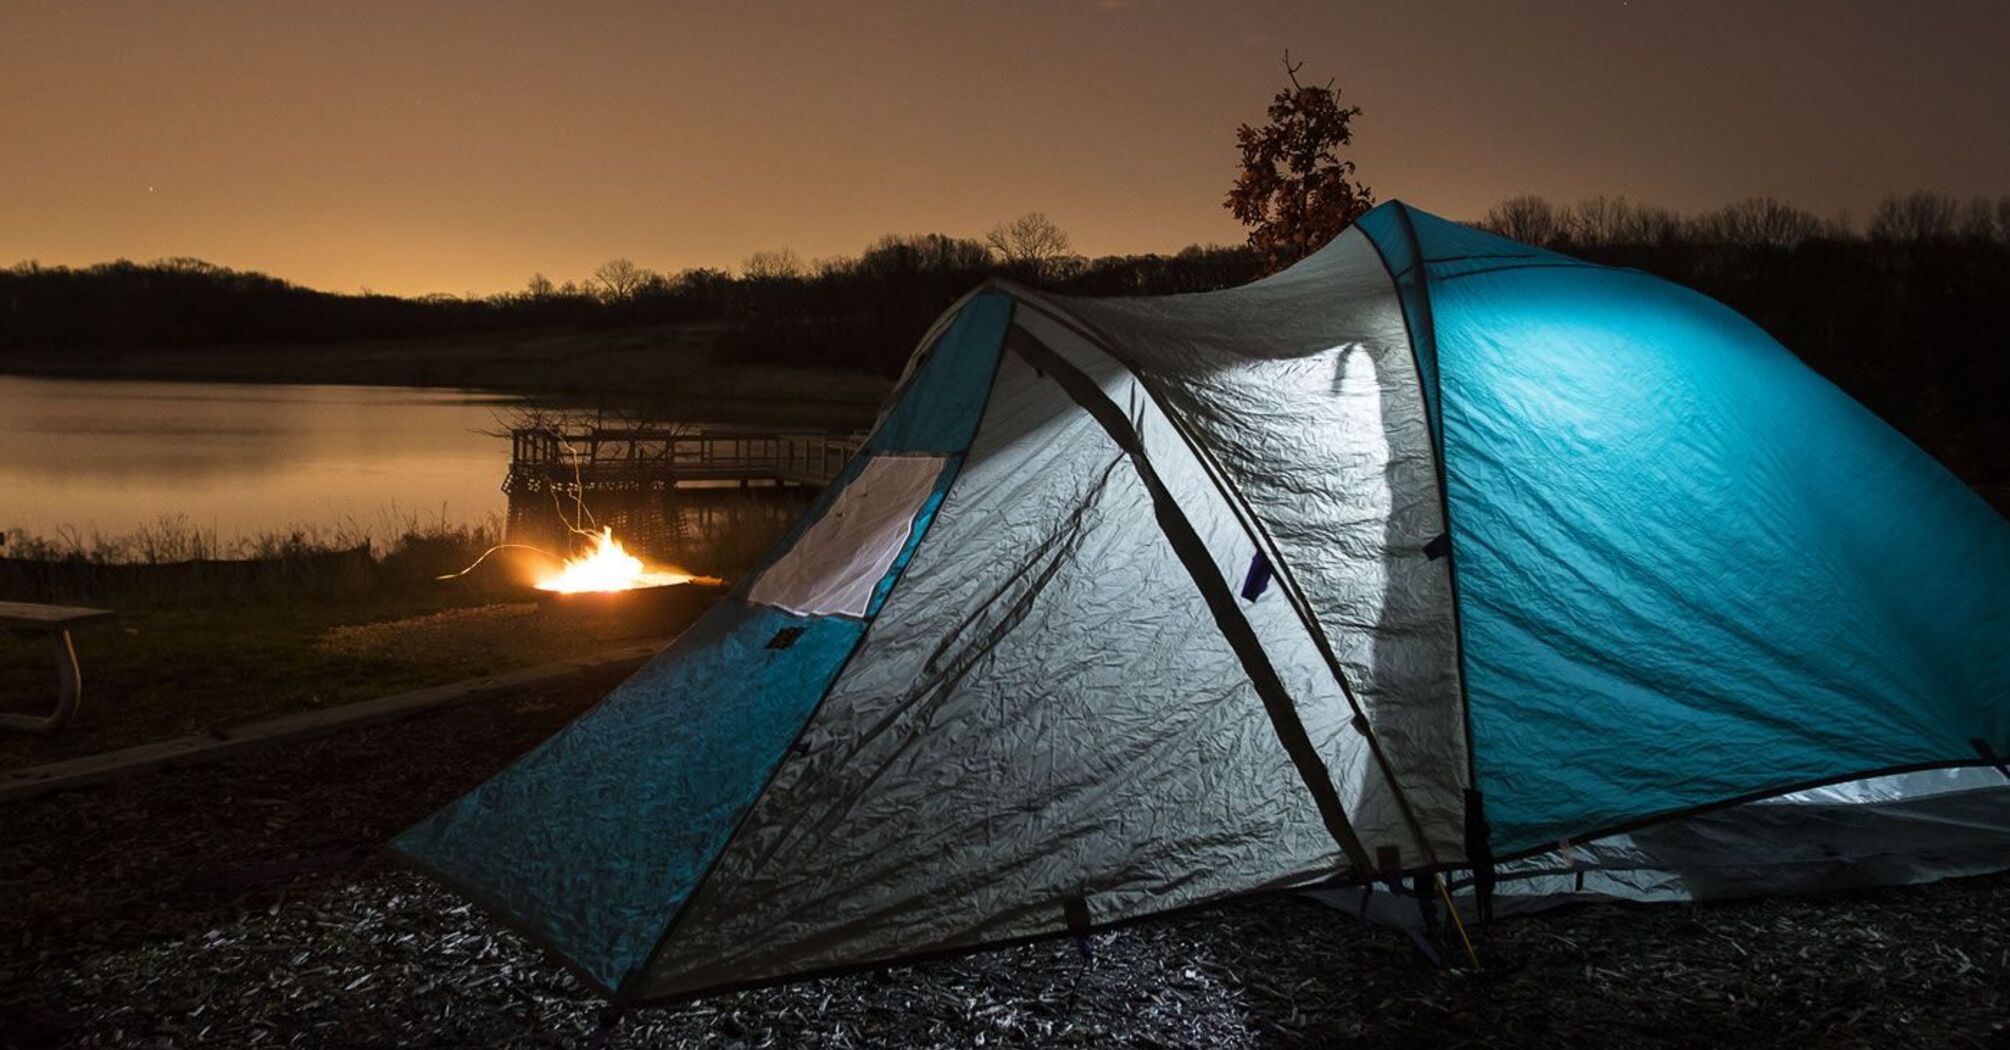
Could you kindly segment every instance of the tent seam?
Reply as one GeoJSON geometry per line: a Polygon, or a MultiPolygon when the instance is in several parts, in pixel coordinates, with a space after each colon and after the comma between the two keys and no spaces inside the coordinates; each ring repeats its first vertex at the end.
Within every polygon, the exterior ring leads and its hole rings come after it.
{"type": "Polygon", "coordinates": [[[1058,323],[1068,326],[1122,367],[1144,389],[1173,431],[1178,434],[1217,492],[1230,507],[1244,531],[1268,559],[1294,611],[1339,688],[1428,866],[1437,866],[1436,849],[1422,827],[1403,785],[1398,779],[1377,734],[1326,635],[1326,630],[1311,607],[1287,559],[1262,521],[1169,407],[1163,394],[1092,325],[1053,305],[1021,292],[1026,303],[1058,323]]]}
{"type": "MultiPolygon", "coordinates": [[[[1455,660],[1457,664],[1461,718],[1465,734],[1467,786],[1470,791],[1479,791],[1475,743],[1472,725],[1465,637],[1458,577],[1455,530],[1448,490],[1448,461],[1443,423],[1444,405],[1440,363],[1438,359],[1433,306],[1428,291],[1429,269],[1406,204],[1396,200],[1392,202],[1416,260],[1405,272],[1413,272],[1418,292],[1418,313],[1426,330],[1421,335],[1412,328],[1408,311],[1402,311],[1421,397],[1425,398],[1427,421],[1435,415],[1436,426],[1427,426],[1436,462],[1436,480],[1445,535],[1454,548],[1446,558],[1455,660]],[[1429,391],[1425,391],[1422,361],[1427,341],[1432,364],[1429,391]]],[[[1381,263],[1400,302],[1403,297],[1402,283],[1381,245],[1362,231],[1381,263]]]]}
{"type": "Polygon", "coordinates": [[[1129,460],[1150,494],[1161,536],[1169,544],[1199,592],[1225,642],[1229,645],[1259,696],[1288,759],[1310,793],[1328,831],[1362,877],[1373,877],[1373,864],[1333,786],[1331,773],[1307,734],[1295,704],[1256,633],[1217,576],[1211,559],[1207,560],[1205,573],[1195,566],[1191,546],[1206,547],[1144,453],[1141,438],[1122,416],[1122,410],[1090,377],[1021,327],[1008,333],[1006,348],[1035,366],[1049,371],[1073,401],[1093,418],[1129,460]],[[1241,644],[1230,634],[1230,624],[1238,624],[1248,638],[1241,644]],[[1171,532],[1175,523],[1187,534],[1177,539],[1171,532]]]}
{"type": "MultiPolygon", "coordinates": [[[[622,981],[613,1000],[620,1005],[632,1003],[632,986],[652,971],[694,903],[733,846],[787,764],[788,756],[812,727],[854,659],[864,649],[871,636],[872,628],[894,595],[949,498],[966,464],[969,451],[990,409],[996,387],[996,368],[1002,361],[1017,310],[1017,300],[1007,294],[1008,308],[993,361],[993,376],[965,447],[946,459],[943,470],[951,475],[934,512],[916,542],[907,562],[901,565],[871,619],[866,621],[859,636],[832,675],[801,726],[775,762],[761,788],[691,890],[665,922],[665,927],[648,954],[622,981]]],[[[956,313],[974,301],[978,293],[990,289],[988,284],[964,298],[956,313]]],[[[861,451],[860,456],[875,454],[861,451]]]]}

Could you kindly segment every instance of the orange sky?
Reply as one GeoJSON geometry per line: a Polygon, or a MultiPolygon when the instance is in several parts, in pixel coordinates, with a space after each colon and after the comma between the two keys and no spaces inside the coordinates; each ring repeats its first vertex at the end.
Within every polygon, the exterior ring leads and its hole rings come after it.
{"type": "Polygon", "coordinates": [[[69,263],[185,254],[337,290],[484,292],[520,287],[534,271],[563,281],[616,254],[657,269],[736,265],[753,250],[790,246],[806,257],[853,253],[881,232],[977,233],[1024,210],[1046,210],[1092,255],[1241,239],[1219,202],[1233,172],[1233,126],[1262,116],[1285,45],[1367,111],[1358,126],[1360,172],[1378,193],[1463,218],[1514,192],[1568,199],[1605,192],[1694,210],[1761,193],[1861,219],[1881,193],[1926,187],[1964,195],[2010,193],[2010,8],[1991,2],[1250,3],[1131,0],[782,4],[173,0],[89,3],[0,0],[0,259],[69,263]]]}

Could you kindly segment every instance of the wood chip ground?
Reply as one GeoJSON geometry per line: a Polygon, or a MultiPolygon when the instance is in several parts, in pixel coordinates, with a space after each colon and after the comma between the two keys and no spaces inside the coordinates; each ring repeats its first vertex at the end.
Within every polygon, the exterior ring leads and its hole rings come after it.
{"type": "MultiPolygon", "coordinates": [[[[1840,895],[1694,906],[1592,907],[1500,922],[1481,937],[1484,973],[1433,970],[1404,937],[1295,898],[1252,901],[1146,922],[1097,936],[1087,959],[1069,940],[632,1012],[615,1033],[613,1047],[836,1047],[1757,1046],[2010,1048],[2010,876],[1840,895]]],[[[170,770],[0,808],[0,1047],[555,1047],[580,1045],[594,1028],[601,1005],[560,968],[452,893],[378,858],[374,846],[507,763],[601,695],[619,672],[602,673],[214,766],[170,770]]]]}

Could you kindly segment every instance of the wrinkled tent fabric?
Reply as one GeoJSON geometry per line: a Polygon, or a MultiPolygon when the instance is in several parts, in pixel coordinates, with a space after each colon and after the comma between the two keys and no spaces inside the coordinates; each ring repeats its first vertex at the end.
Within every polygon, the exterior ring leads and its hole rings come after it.
{"type": "Polygon", "coordinates": [[[1238,290],[1112,301],[1047,296],[998,280],[963,299],[927,335],[864,448],[809,514],[732,595],[594,709],[491,781],[398,838],[394,850],[479,899],[621,1001],[649,1001],[1089,928],[1257,891],[1499,865],[1504,881],[1548,891],[1624,869],[1646,896],[1683,891],[1638,873],[1765,863],[1785,815],[1872,805],[1919,837],[1917,860],[1877,867],[1893,881],[2010,866],[2003,794],[1875,775],[1944,768],[1991,783],[1990,755],[2010,754],[2010,525],[1935,463],[1726,308],[1643,274],[1586,264],[1387,204],[1296,267],[1238,290]],[[1935,827],[1969,835],[1936,854],[1935,827]]]}
{"type": "Polygon", "coordinates": [[[1435,375],[1474,756],[1498,852],[1512,853],[1736,797],[1873,770],[1975,757],[1975,739],[2000,750],[2009,728],[2010,550],[2003,519],[1947,471],[1725,306],[1639,272],[1592,266],[1397,207],[1367,217],[1361,225],[1378,244],[1421,244],[1435,375]]]}

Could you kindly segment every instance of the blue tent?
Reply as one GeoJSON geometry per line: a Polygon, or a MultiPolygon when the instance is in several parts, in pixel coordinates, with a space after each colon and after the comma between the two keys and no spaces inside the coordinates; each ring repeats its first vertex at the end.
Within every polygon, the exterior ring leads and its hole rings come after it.
{"type": "Polygon", "coordinates": [[[1781,806],[1856,807],[1910,830],[1907,863],[1863,866],[1881,878],[1916,879],[2010,865],[2010,772],[2010,526],[1953,476],[1730,309],[1660,280],[1514,243],[1391,202],[1292,269],[1239,289],[1199,295],[1103,300],[1052,296],[998,280],[959,301],[925,338],[860,457],[736,592],[586,715],[489,782],[400,837],[396,850],[480,899],[621,1000],[646,1001],[1079,930],[1254,891],[1437,873],[1460,885],[1488,872],[1699,896],[1715,885],[1695,872],[1815,857],[1846,864],[1873,844],[1787,839],[1781,806]],[[1655,856],[1651,829],[1705,829],[1708,846],[1655,856]]]}

